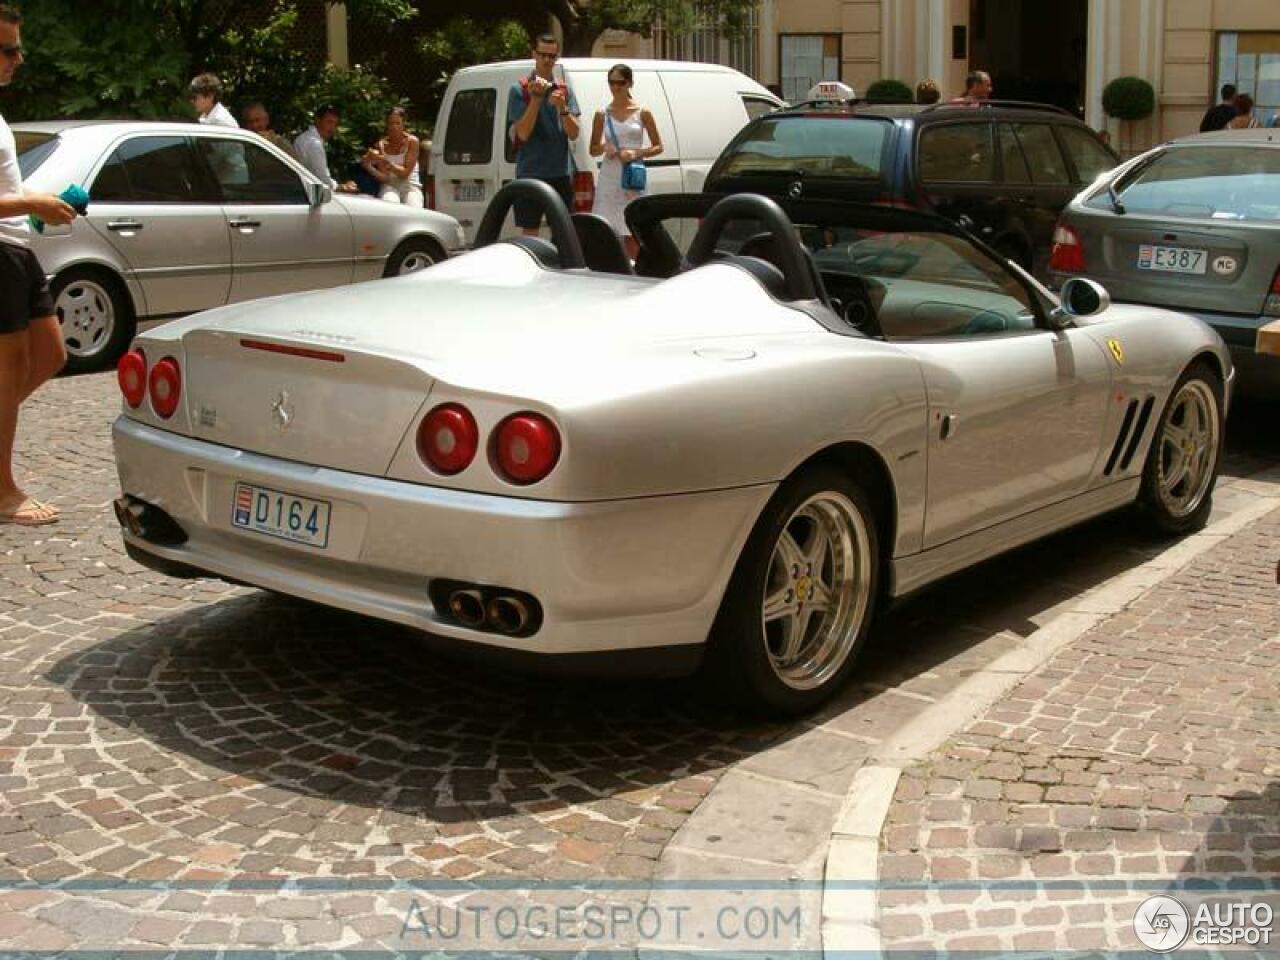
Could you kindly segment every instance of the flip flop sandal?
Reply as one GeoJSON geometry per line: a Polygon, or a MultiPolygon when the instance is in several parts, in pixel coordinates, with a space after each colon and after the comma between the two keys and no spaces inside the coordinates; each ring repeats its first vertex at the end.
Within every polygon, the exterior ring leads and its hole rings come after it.
{"type": "Polygon", "coordinates": [[[8,513],[0,513],[0,524],[6,523],[21,526],[40,526],[55,523],[60,519],[60,513],[57,509],[32,498],[28,498],[20,504],[16,510],[8,513]]]}

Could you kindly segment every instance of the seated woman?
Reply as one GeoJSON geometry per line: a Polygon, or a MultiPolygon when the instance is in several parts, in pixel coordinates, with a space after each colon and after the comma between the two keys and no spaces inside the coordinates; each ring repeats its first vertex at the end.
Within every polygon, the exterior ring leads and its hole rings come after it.
{"type": "Polygon", "coordinates": [[[383,139],[365,153],[360,165],[380,184],[379,197],[388,202],[399,203],[418,208],[425,207],[418,164],[420,147],[419,139],[405,129],[406,111],[400,107],[393,107],[387,114],[383,139]]]}

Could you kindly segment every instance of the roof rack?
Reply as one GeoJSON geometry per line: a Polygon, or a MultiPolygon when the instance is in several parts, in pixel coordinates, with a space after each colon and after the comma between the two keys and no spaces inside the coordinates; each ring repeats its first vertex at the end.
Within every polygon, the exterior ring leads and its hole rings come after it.
{"type": "Polygon", "coordinates": [[[991,99],[977,100],[959,98],[949,101],[940,101],[927,107],[923,112],[930,112],[943,108],[978,109],[996,107],[1005,107],[1053,112],[1077,119],[1075,114],[1059,106],[1039,102],[991,99]]]}

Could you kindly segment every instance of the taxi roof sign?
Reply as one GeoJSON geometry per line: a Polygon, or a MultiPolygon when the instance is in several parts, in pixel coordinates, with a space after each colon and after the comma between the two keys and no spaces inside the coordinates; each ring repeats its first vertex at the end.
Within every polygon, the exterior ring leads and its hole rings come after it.
{"type": "Polygon", "coordinates": [[[807,95],[807,99],[817,101],[824,100],[839,101],[856,99],[855,89],[844,83],[839,81],[822,81],[811,88],[807,95]]]}

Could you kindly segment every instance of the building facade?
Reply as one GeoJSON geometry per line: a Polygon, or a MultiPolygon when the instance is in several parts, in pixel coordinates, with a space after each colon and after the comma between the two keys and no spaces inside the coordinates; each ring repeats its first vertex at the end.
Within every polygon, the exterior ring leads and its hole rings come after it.
{"type": "Polygon", "coordinates": [[[716,60],[738,67],[766,84],[779,84],[786,99],[798,99],[819,80],[840,79],[862,93],[876,78],[895,77],[913,86],[926,77],[936,80],[946,96],[959,94],[970,69],[986,69],[995,79],[997,97],[1051,102],[1080,113],[1093,128],[1109,131],[1113,143],[1127,153],[1194,130],[1223,82],[1231,82],[1253,97],[1263,124],[1280,111],[1280,0],[761,0],[750,36],[732,43],[705,30],[693,38],[654,37],[651,41],[616,33],[602,37],[596,52],[603,56],[669,56],[716,60]],[[1145,78],[1156,90],[1157,108],[1151,119],[1126,125],[1105,116],[1101,94],[1109,80],[1128,74],[1145,78]]]}

